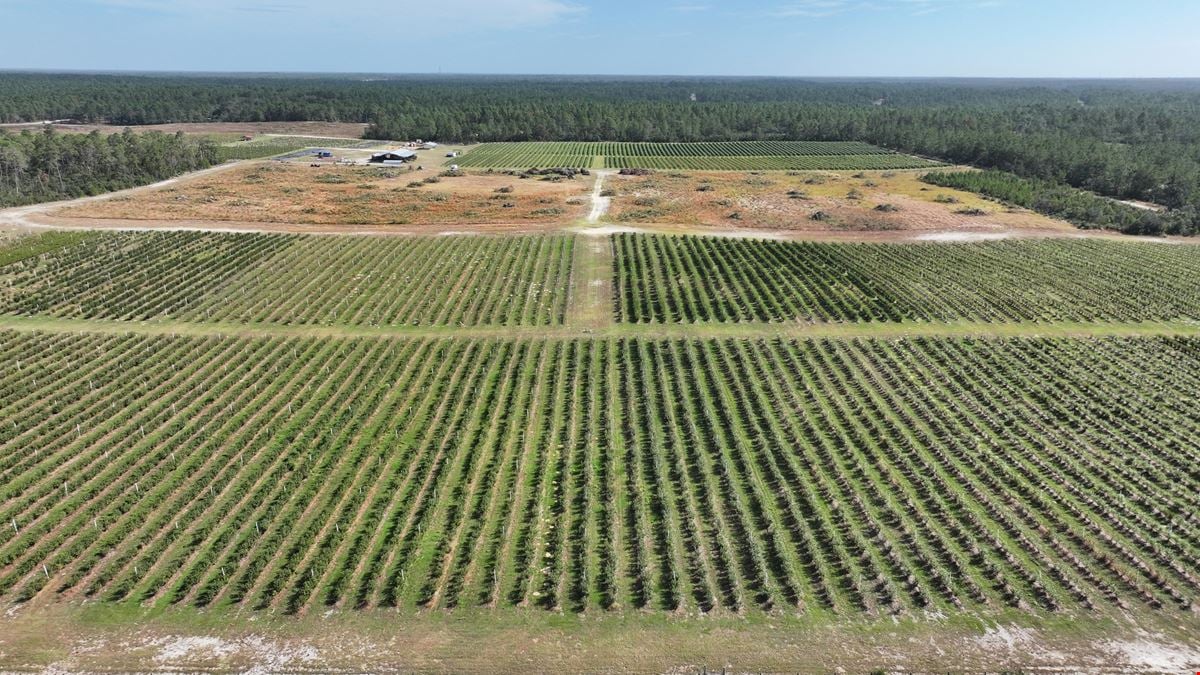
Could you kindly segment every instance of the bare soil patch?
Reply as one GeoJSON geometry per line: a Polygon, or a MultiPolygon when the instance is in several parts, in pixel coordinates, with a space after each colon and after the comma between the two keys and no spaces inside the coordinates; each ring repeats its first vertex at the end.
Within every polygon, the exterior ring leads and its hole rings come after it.
{"type": "Polygon", "coordinates": [[[214,222],[219,223],[339,226],[339,230],[373,229],[377,226],[502,224],[536,226],[573,222],[586,216],[591,180],[543,181],[499,174],[478,173],[457,177],[438,176],[442,168],[430,166],[420,169],[325,165],[314,167],[304,163],[254,162],[220,174],[98,202],[69,207],[53,215],[76,220],[120,220],[127,226],[135,221],[161,224],[214,222]]]}
{"type": "Polygon", "coordinates": [[[809,233],[844,234],[871,239],[890,233],[937,232],[949,231],[1006,233],[1014,231],[1042,231],[1059,233],[1076,230],[1072,225],[1027,210],[1006,208],[970,193],[922,184],[919,171],[880,171],[875,172],[707,173],[660,172],[649,176],[614,176],[607,186],[615,192],[610,220],[620,223],[668,223],[702,229],[740,230],[745,229],[774,230],[798,234],[809,233]]]}

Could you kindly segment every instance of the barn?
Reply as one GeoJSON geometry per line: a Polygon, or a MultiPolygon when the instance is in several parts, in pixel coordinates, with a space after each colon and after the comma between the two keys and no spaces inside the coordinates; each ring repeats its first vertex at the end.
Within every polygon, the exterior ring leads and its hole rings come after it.
{"type": "Polygon", "coordinates": [[[391,150],[381,152],[373,153],[370,160],[373,163],[377,163],[390,164],[411,162],[417,158],[416,153],[408,150],[391,150]]]}

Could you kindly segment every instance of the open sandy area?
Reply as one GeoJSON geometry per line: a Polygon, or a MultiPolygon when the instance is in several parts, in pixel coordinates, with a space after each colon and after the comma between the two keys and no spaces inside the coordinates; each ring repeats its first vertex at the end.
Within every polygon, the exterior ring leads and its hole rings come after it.
{"type": "Polygon", "coordinates": [[[608,186],[613,198],[610,221],[628,224],[669,224],[701,230],[754,229],[794,236],[820,232],[838,238],[838,233],[867,238],[891,238],[888,233],[941,232],[1056,234],[1078,231],[1072,225],[1026,210],[1009,208],[966,192],[932,186],[919,181],[923,171],[890,171],[886,172],[700,173],[661,172],[645,176],[614,176],[608,186]]]}
{"type": "Polygon", "coordinates": [[[408,167],[347,166],[270,161],[256,162],[194,180],[63,209],[53,215],[73,219],[176,222],[185,221],[346,226],[347,230],[367,226],[531,224],[536,225],[572,222],[587,215],[592,181],[586,178],[556,182],[487,172],[450,177],[440,166],[408,167]]]}

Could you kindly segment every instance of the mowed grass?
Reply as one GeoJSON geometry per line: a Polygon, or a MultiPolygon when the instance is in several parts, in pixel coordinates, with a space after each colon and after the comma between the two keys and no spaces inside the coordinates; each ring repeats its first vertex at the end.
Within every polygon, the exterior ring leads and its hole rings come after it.
{"type": "Polygon", "coordinates": [[[256,339],[4,332],[0,334],[0,519],[12,527],[0,542],[0,597],[17,601],[89,598],[156,605],[233,606],[289,613],[373,607],[436,608],[523,607],[572,612],[797,612],[818,616],[904,615],[979,610],[1190,612],[1200,587],[1193,561],[1200,553],[1196,467],[1200,430],[1192,395],[1200,383],[1200,341],[1186,338],[823,340],[256,339]]]}
{"type": "Polygon", "coordinates": [[[737,170],[908,169],[941,166],[938,162],[896,153],[867,144],[853,142],[779,141],[749,141],[745,142],[673,143],[553,142],[489,143],[478,146],[452,162],[464,167],[491,168],[575,167],[580,168],[635,168],[689,170],[737,170]]]}
{"type": "Polygon", "coordinates": [[[615,234],[614,283],[618,320],[632,323],[788,321],[841,322],[1063,322],[1096,321],[1128,322],[1200,318],[1200,248],[1153,243],[1068,240],[1020,240],[980,243],[927,243],[891,244],[786,242],[727,238],[634,234],[615,234]]]}
{"type": "Polygon", "coordinates": [[[194,232],[96,234],[64,246],[0,266],[0,313],[122,320],[178,319],[217,322],[381,326],[547,325],[563,323],[575,240],[571,235],[508,237],[339,238],[273,234],[221,234],[194,232]]]}
{"type": "Polygon", "coordinates": [[[384,143],[377,141],[346,138],[278,135],[265,134],[248,141],[242,141],[237,138],[231,138],[217,147],[218,158],[223,161],[238,159],[256,159],[278,155],[308,148],[354,148],[361,149],[379,147],[384,143]]]}

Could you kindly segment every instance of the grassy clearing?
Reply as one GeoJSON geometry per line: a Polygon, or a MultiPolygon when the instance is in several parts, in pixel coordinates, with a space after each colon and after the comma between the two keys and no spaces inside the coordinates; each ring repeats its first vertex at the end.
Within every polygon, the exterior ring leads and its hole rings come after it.
{"type": "Polygon", "coordinates": [[[476,147],[454,162],[462,166],[485,168],[572,167],[637,168],[691,170],[723,170],[882,169],[925,168],[942,165],[936,162],[891,152],[868,144],[849,142],[769,142],[681,143],[530,142],[524,143],[489,143],[476,147]]]}
{"type": "Polygon", "coordinates": [[[332,137],[328,138],[320,138],[304,136],[272,135],[262,135],[249,141],[232,140],[218,147],[218,157],[223,161],[235,159],[256,159],[278,155],[308,148],[350,148],[361,149],[379,147],[382,142],[357,139],[332,137]]]}
{"type": "Polygon", "coordinates": [[[1200,318],[1200,300],[1194,280],[1200,272],[1200,249],[1149,243],[1066,240],[1015,241],[968,244],[861,244],[787,243],[739,239],[620,234],[616,236],[615,289],[620,320],[628,322],[818,321],[847,322],[945,321],[1002,322],[1144,321],[1200,318]]]}
{"type": "Polygon", "coordinates": [[[776,612],[849,617],[971,611],[1192,611],[1200,582],[1184,561],[1197,557],[1195,466],[1200,428],[1189,403],[1200,367],[1200,342],[1188,338],[822,340],[503,340],[165,337],[0,332],[5,367],[0,385],[0,469],[5,475],[0,517],[17,527],[0,545],[0,597],[41,602],[82,597],[159,605],[236,606],[289,613],[370,607],[431,608],[522,607],[574,612],[776,612]]]}

